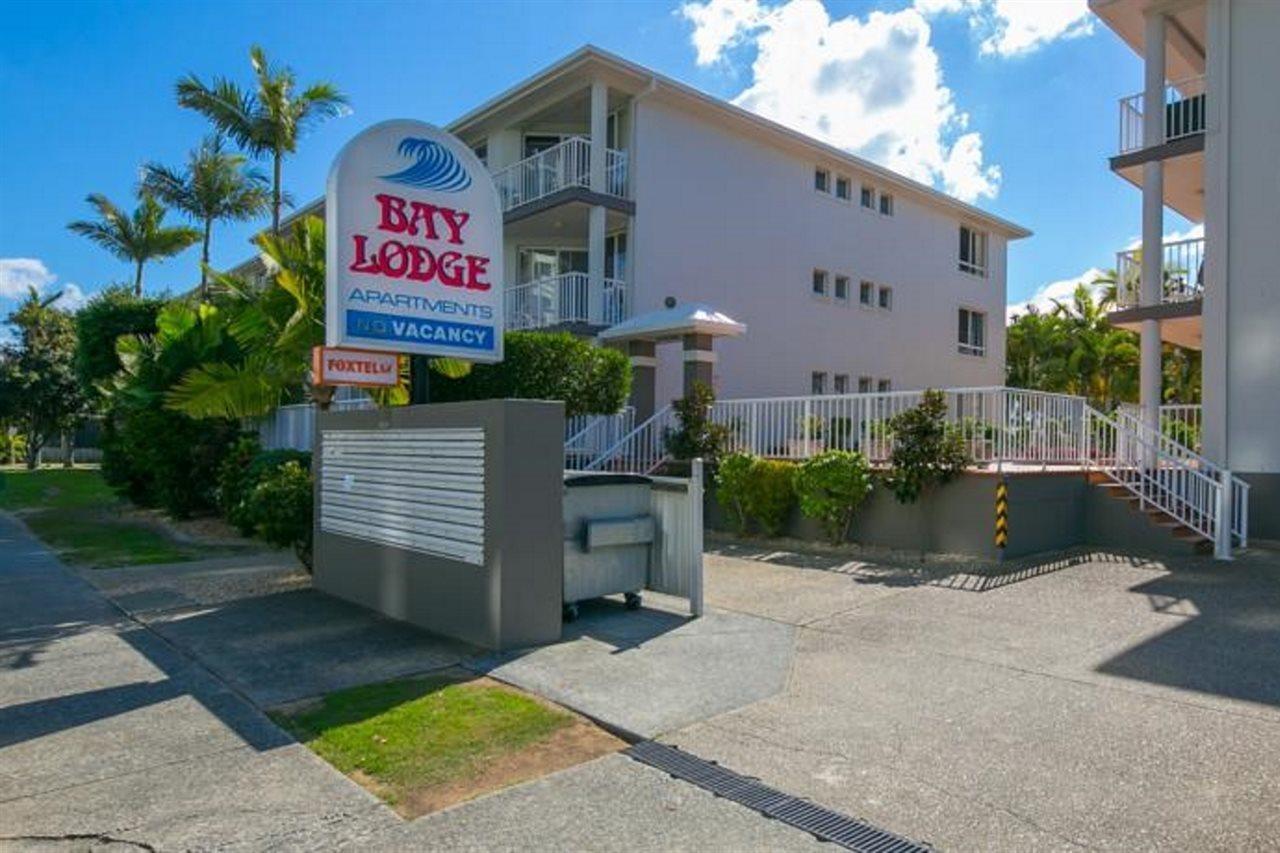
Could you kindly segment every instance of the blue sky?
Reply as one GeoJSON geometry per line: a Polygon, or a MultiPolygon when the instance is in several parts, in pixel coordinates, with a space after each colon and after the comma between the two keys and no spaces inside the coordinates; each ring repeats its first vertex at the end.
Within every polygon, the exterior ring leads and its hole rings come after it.
{"type": "MultiPolygon", "coordinates": [[[[320,195],[329,162],[346,139],[368,124],[392,117],[410,117],[442,124],[588,42],[721,97],[734,100],[957,193],[1036,232],[1010,249],[1009,300],[1017,303],[1093,267],[1108,267],[1140,229],[1140,195],[1105,167],[1116,144],[1116,99],[1141,89],[1141,62],[1109,30],[1083,12],[1084,0],[887,0],[880,2],[717,0],[692,2],[559,2],[414,3],[382,1],[122,2],[3,3],[0,61],[0,312],[7,313],[20,286],[29,281],[76,296],[131,277],[130,267],[65,229],[66,222],[89,215],[84,196],[97,191],[130,206],[139,166],[150,159],[178,165],[207,128],[200,117],[174,104],[173,83],[185,72],[249,81],[248,46],[260,42],[273,60],[292,65],[302,81],[333,80],[350,96],[354,114],[325,124],[307,138],[285,168],[285,187],[300,202],[320,195]]],[[[184,289],[198,278],[196,248],[148,269],[147,290],[184,289]]],[[[214,234],[213,263],[226,266],[249,256],[252,225],[221,226],[214,234]]],[[[1170,213],[1171,231],[1186,225],[1170,213]]]]}

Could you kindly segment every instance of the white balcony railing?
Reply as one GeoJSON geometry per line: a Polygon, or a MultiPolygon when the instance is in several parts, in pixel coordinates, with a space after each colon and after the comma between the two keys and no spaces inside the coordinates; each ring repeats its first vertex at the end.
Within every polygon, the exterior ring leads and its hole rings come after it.
{"type": "Polygon", "coordinates": [[[506,329],[523,330],[549,327],[565,323],[582,323],[607,326],[615,324],[626,318],[629,311],[629,296],[626,282],[618,279],[605,278],[600,293],[592,295],[589,276],[585,273],[566,273],[521,284],[508,286],[505,291],[505,305],[506,329]]]}
{"type": "MultiPolygon", "coordinates": [[[[1205,77],[1199,76],[1169,84],[1165,87],[1163,129],[1161,144],[1206,131],[1205,77]]],[[[1123,154],[1142,149],[1145,145],[1144,132],[1144,93],[1139,93],[1121,99],[1119,104],[1120,118],[1120,138],[1119,153],[1123,154]]]]}
{"type": "MultiPolygon", "coordinates": [[[[1204,238],[1192,238],[1163,244],[1161,303],[1173,303],[1189,301],[1203,296],[1205,245],[1204,238]]],[[[1117,253],[1117,302],[1122,307],[1135,307],[1141,304],[1141,284],[1142,248],[1138,247],[1117,253]]]]}
{"type": "MultiPolygon", "coordinates": [[[[591,158],[591,142],[587,137],[575,136],[553,147],[497,171],[493,177],[499,192],[504,212],[538,200],[570,187],[590,188],[591,158]]],[[[627,197],[627,152],[606,148],[605,186],[604,193],[620,197],[627,197]]]]}

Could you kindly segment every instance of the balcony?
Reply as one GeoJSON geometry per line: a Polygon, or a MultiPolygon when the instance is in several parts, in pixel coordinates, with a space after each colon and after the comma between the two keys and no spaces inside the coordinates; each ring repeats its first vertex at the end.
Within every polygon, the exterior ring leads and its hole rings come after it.
{"type": "MultiPolygon", "coordinates": [[[[1162,132],[1157,144],[1163,145],[1204,133],[1207,123],[1206,115],[1205,80],[1202,75],[1166,85],[1164,96],[1164,112],[1162,132]]],[[[1147,147],[1144,137],[1144,96],[1142,92],[1119,100],[1120,126],[1119,154],[1124,155],[1147,147]]]]}
{"type": "MultiPolygon", "coordinates": [[[[1163,244],[1161,304],[1179,303],[1201,298],[1203,291],[1204,269],[1204,238],[1195,238],[1163,244]]],[[[1140,289],[1142,258],[1142,247],[1117,253],[1117,304],[1123,308],[1131,308],[1140,306],[1140,289]]]]}
{"type": "Polygon", "coordinates": [[[629,297],[627,284],[623,280],[607,278],[603,280],[603,290],[592,299],[590,280],[586,273],[567,273],[507,287],[504,294],[504,307],[507,330],[527,330],[563,326],[580,326],[607,327],[626,319],[629,313],[629,297]]]}
{"type": "MultiPolygon", "coordinates": [[[[498,189],[504,213],[572,189],[591,190],[591,142],[587,137],[575,136],[548,149],[495,172],[493,178],[498,189]]],[[[625,199],[628,195],[628,173],[626,152],[607,148],[606,154],[604,195],[625,199]]]]}
{"type": "Polygon", "coordinates": [[[1143,304],[1140,292],[1142,253],[1141,247],[1117,253],[1116,309],[1108,315],[1108,320],[1115,326],[1139,333],[1145,320],[1158,320],[1161,340],[1190,349],[1199,349],[1203,346],[1202,307],[1205,250],[1204,239],[1197,238],[1166,243],[1162,246],[1162,284],[1159,303],[1143,304]]]}

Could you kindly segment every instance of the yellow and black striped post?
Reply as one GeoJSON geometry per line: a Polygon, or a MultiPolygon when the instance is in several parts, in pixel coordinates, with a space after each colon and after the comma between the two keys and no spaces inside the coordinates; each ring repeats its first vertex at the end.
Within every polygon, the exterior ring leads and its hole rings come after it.
{"type": "Polygon", "coordinates": [[[998,558],[1003,561],[1008,535],[1008,492],[1007,483],[1003,478],[998,481],[996,492],[996,510],[995,545],[999,549],[998,558]]]}

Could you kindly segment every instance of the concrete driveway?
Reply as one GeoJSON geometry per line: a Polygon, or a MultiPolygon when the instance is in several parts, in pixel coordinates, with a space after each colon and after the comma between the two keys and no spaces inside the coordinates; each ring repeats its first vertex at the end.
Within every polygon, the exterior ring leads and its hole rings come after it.
{"type": "Polygon", "coordinates": [[[1234,850],[1275,848],[1280,831],[1280,554],[1257,552],[1229,564],[1193,559],[1175,565],[1097,555],[1015,567],[1005,576],[965,576],[891,569],[783,552],[731,548],[708,559],[709,602],[781,621],[798,631],[795,656],[786,691],[753,705],[668,734],[664,739],[777,787],[941,848],[958,850],[1101,849],[1234,850]]]}

